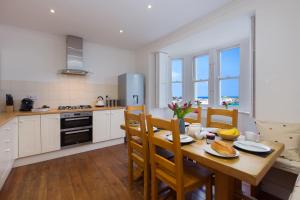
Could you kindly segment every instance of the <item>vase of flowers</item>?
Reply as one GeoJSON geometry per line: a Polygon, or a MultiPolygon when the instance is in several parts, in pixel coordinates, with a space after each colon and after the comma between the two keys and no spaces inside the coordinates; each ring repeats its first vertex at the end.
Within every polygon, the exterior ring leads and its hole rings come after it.
{"type": "Polygon", "coordinates": [[[173,117],[175,117],[175,116],[179,119],[179,123],[180,133],[183,134],[185,133],[185,125],[184,118],[188,113],[192,112],[192,104],[189,100],[189,102],[185,102],[180,104],[176,102],[172,102],[171,104],[168,104],[168,106],[173,112],[173,117]]]}

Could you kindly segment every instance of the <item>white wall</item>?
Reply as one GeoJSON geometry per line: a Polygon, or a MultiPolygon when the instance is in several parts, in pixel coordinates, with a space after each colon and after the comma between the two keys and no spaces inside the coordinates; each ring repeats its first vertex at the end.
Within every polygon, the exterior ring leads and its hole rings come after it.
{"type": "Polygon", "coordinates": [[[36,97],[34,106],[38,107],[46,104],[54,108],[60,105],[94,104],[98,96],[103,96],[107,95],[113,98],[117,98],[117,79],[118,75],[127,72],[136,72],[135,57],[135,52],[101,45],[84,41],[83,46],[83,51],[86,69],[92,73],[85,77],[61,75],[58,72],[66,67],[66,41],[64,36],[50,34],[8,26],[0,25],[0,110],[3,110],[5,102],[5,94],[8,93],[12,94],[15,100],[15,110],[18,110],[21,99],[30,96],[36,97]]]}
{"type": "Polygon", "coordinates": [[[300,0],[291,0],[281,1],[277,0],[275,1],[261,1],[260,6],[256,11],[257,21],[257,38],[256,42],[257,48],[256,90],[256,114],[258,119],[271,119],[277,121],[300,122],[300,88],[300,68],[299,64],[300,44],[300,25],[299,21],[300,17],[300,11],[299,13],[300,4],[300,0]]]}
{"type": "Polygon", "coordinates": [[[141,72],[146,73],[147,95],[146,101],[150,110],[154,110],[158,113],[154,107],[153,86],[155,82],[155,77],[152,53],[172,44],[177,42],[217,24],[246,14],[250,15],[256,13],[257,26],[256,31],[257,56],[256,71],[256,118],[264,120],[284,121],[291,122],[300,122],[300,117],[299,113],[300,109],[300,91],[297,86],[300,85],[298,60],[300,49],[299,41],[300,25],[297,21],[300,17],[300,12],[297,10],[300,6],[300,1],[296,0],[288,0],[284,1],[278,0],[255,0],[251,1],[243,0],[238,1],[234,1],[230,4],[212,13],[206,17],[182,28],[176,32],[163,38],[152,44],[138,51],[137,52],[137,66],[141,72]]]}
{"type": "MultiPolygon", "coordinates": [[[[55,35],[8,26],[0,25],[0,34],[1,76],[1,80],[17,80],[40,81],[54,81],[61,77],[57,72],[66,67],[66,47],[65,36],[55,35]]],[[[136,71],[135,60],[135,53],[132,51],[114,48],[84,41],[84,45],[83,49],[86,68],[93,73],[88,78],[88,80],[96,83],[107,84],[117,84],[117,76],[122,73],[127,72],[132,72],[136,71]]]]}

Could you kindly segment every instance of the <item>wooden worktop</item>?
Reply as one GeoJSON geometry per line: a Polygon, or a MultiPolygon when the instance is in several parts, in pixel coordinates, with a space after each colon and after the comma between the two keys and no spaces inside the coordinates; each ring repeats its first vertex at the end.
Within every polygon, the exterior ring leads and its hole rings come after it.
{"type": "Polygon", "coordinates": [[[58,114],[68,112],[77,112],[94,111],[109,110],[113,110],[124,109],[124,107],[93,107],[89,109],[67,110],[50,109],[49,111],[43,112],[29,112],[31,111],[26,112],[16,111],[11,113],[3,112],[0,113],[0,126],[2,126],[6,123],[12,119],[17,116],[24,116],[37,115],[54,114],[58,114]]]}

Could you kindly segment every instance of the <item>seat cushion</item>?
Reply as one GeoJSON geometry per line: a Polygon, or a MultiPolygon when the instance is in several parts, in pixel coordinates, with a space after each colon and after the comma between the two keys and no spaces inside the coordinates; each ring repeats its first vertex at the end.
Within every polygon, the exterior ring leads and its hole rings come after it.
{"type": "Polygon", "coordinates": [[[290,172],[295,174],[299,174],[300,172],[300,162],[296,161],[292,161],[284,158],[279,157],[276,161],[274,165],[274,167],[282,170],[290,172]]]}
{"type": "Polygon", "coordinates": [[[285,148],[281,156],[282,157],[292,161],[300,161],[299,151],[300,149],[300,123],[288,123],[272,122],[260,121],[256,121],[256,125],[260,133],[261,139],[283,143],[285,146],[285,148]]]}

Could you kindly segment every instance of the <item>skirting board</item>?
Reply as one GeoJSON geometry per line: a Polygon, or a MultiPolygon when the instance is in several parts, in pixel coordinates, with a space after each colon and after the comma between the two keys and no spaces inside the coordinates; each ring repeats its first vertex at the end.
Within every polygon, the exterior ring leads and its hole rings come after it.
{"type": "Polygon", "coordinates": [[[111,146],[124,143],[124,138],[118,138],[120,139],[116,139],[97,143],[89,144],[84,145],[71,148],[64,149],[52,152],[37,155],[21,158],[15,160],[13,167],[17,167],[31,164],[44,161],[62,157],[80,153],[89,151],[102,148],[111,146]]]}

